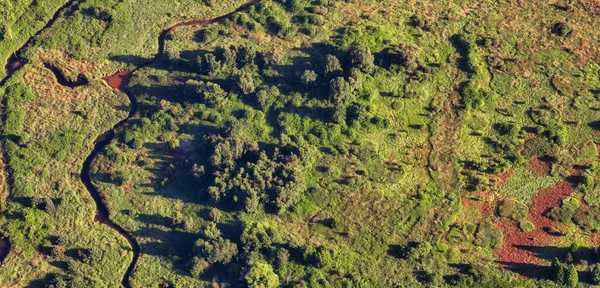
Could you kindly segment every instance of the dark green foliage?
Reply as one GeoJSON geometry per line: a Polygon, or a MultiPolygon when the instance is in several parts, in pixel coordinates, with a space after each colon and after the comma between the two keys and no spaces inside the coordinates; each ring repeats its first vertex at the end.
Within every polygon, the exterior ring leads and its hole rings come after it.
{"type": "Polygon", "coordinates": [[[566,265],[562,263],[556,258],[555,257],[552,263],[553,271],[553,279],[557,285],[564,285],[566,284],[565,279],[567,275],[567,269],[566,265]]]}
{"type": "Polygon", "coordinates": [[[254,222],[246,225],[240,239],[246,252],[258,251],[263,248],[271,246],[273,242],[278,240],[279,236],[277,231],[266,222],[254,222]]]}
{"type": "Polygon", "coordinates": [[[494,96],[491,90],[487,87],[490,76],[478,54],[478,49],[474,35],[462,33],[455,36],[454,40],[459,51],[463,56],[466,70],[470,73],[470,78],[464,85],[461,90],[463,105],[468,109],[477,109],[493,99],[494,96]]]}
{"type": "Polygon", "coordinates": [[[378,65],[390,70],[397,71],[401,67],[405,68],[409,70],[415,70],[419,66],[418,62],[419,60],[415,52],[407,47],[395,45],[384,49],[377,55],[376,60],[378,65]]]}
{"type": "Polygon", "coordinates": [[[288,207],[297,201],[306,186],[300,149],[289,142],[285,136],[282,137],[282,142],[269,158],[264,151],[260,151],[258,143],[246,140],[234,138],[223,138],[219,136],[205,137],[205,143],[211,145],[214,149],[209,158],[214,179],[207,192],[216,202],[225,200],[239,207],[243,206],[247,212],[256,212],[260,204],[266,204],[277,211],[282,212],[288,207]]]}
{"type": "Polygon", "coordinates": [[[592,279],[591,279],[593,284],[595,285],[599,285],[600,283],[600,265],[597,264],[593,266],[592,273],[592,279]]]}
{"type": "Polygon", "coordinates": [[[198,41],[203,42],[203,43],[210,42],[217,38],[219,34],[218,30],[211,27],[206,27],[197,32],[198,37],[198,41]]]}
{"type": "Polygon", "coordinates": [[[567,23],[563,22],[558,22],[560,23],[556,23],[552,28],[552,32],[557,35],[563,37],[567,36],[572,30],[572,28],[567,23]]]}
{"type": "Polygon", "coordinates": [[[333,78],[342,74],[343,73],[343,69],[339,60],[336,56],[329,54],[326,57],[325,69],[324,73],[327,78],[333,78]]]}
{"type": "Polygon", "coordinates": [[[499,123],[494,127],[498,132],[501,135],[513,138],[519,136],[520,132],[522,131],[520,126],[514,123],[499,123]]]}
{"type": "Polygon", "coordinates": [[[216,56],[212,53],[208,53],[198,57],[198,61],[200,68],[200,72],[210,76],[213,76],[221,70],[222,66],[221,62],[217,60],[216,56]]]}
{"type": "Polygon", "coordinates": [[[231,242],[227,239],[220,238],[210,240],[200,239],[195,242],[194,247],[195,253],[206,259],[209,263],[214,264],[216,263],[225,264],[229,263],[232,259],[238,252],[236,244],[231,242]]]}
{"type": "Polygon", "coordinates": [[[565,286],[570,287],[577,287],[579,280],[578,276],[578,272],[573,264],[570,264],[567,269],[566,271],[565,280],[565,286]]]}
{"type": "Polygon", "coordinates": [[[185,95],[191,98],[195,98],[209,106],[214,107],[218,106],[223,104],[227,98],[227,94],[217,83],[192,80],[187,80],[185,90],[185,95]]]}
{"type": "Polygon", "coordinates": [[[332,121],[336,123],[342,124],[346,123],[346,109],[347,105],[351,100],[352,93],[352,89],[349,83],[342,77],[337,77],[330,81],[329,97],[329,101],[333,104],[334,110],[332,116],[332,121]]]}
{"type": "Polygon", "coordinates": [[[561,146],[565,144],[567,141],[568,134],[566,125],[560,121],[549,121],[542,126],[538,130],[538,134],[545,138],[550,142],[561,146]]]}
{"type": "Polygon", "coordinates": [[[358,42],[354,42],[351,47],[349,52],[351,60],[351,65],[358,68],[362,71],[368,73],[373,69],[374,64],[374,57],[369,48],[358,42]]]}

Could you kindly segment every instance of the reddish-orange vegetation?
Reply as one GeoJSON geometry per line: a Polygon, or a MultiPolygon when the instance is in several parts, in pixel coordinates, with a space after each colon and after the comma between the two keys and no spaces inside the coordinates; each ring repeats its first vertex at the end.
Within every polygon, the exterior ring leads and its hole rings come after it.
{"type": "Polygon", "coordinates": [[[519,227],[519,223],[513,220],[505,219],[497,222],[496,225],[504,232],[503,246],[496,251],[496,255],[507,265],[522,263],[536,263],[540,260],[528,249],[523,249],[527,246],[544,246],[552,242],[558,236],[552,236],[549,231],[560,224],[544,216],[545,212],[552,208],[560,205],[561,200],[573,193],[574,189],[573,185],[565,180],[553,187],[544,189],[543,188],[533,200],[533,204],[529,210],[529,214],[527,221],[531,222],[535,227],[534,231],[528,233],[522,231],[519,227]]]}
{"type": "Polygon", "coordinates": [[[103,78],[108,84],[111,87],[118,90],[123,91],[126,87],[130,80],[132,76],[132,72],[128,70],[124,70],[116,73],[107,77],[103,78]]]}
{"type": "Polygon", "coordinates": [[[541,176],[545,176],[550,174],[551,170],[551,163],[549,162],[542,161],[538,158],[535,158],[530,161],[528,166],[530,170],[534,172],[536,175],[541,176]]]}

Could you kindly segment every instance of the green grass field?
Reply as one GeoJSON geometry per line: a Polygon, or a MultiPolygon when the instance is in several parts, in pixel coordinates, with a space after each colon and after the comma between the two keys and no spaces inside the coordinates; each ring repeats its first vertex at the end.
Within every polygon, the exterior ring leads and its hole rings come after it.
{"type": "MultiPolygon", "coordinates": [[[[91,161],[91,177],[113,221],[136,239],[142,252],[129,279],[131,287],[586,287],[600,284],[598,257],[600,217],[598,156],[600,105],[600,55],[597,17],[600,7],[595,1],[521,2],[474,1],[264,0],[211,25],[176,27],[165,37],[164,53],[149,65],[136,69],[125,90],[137,104],[137,112],[116,130],[115,138],[91,161]]],[[[133,107],[126,94],[110,87],[102,78],[123,69],[134,69],[154,58],[161,42],[157,40],[163,30],[182,21],[207,19],[234,11],[244,1],[77,1],[66,4],[51,25],[42,29],[65,1],[0,1],[0,58],[6,59],[39,31],[20,54],[29,61],[2,85],[2,177],[0,231],[11,240],[10,252],[0,267],[0,287],[119,287],[134,254],[128,241],[110,227],[94,221],[95,203],[79,177],[83,162],[94,149],[94,140],[126,117],[133,107]],[[87,84],[72,88],[60,85],[48,65],[58,68],[67,80],[85,76],[87,84]]]]}

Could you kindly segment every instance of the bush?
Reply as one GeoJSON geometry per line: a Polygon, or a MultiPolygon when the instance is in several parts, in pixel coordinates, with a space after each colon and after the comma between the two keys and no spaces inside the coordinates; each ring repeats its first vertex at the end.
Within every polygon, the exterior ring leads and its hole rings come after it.
{"type": "Polygon", "coordinates": [[[528,221],[522,221],[519,223],[520,229],[524,232],[532,232],[535,228],[534,224],[528,221]]]}
{"type": "Polygon", "coordinates": [[[269,264],[265,262],[251,262],[245,274],[244,278],[249,288],[274,288],[280,286],[279,278],[277,274],[273,271],[273,267],[269,264]]]}
{"type": "Polygon", "coordinates": [[[569,197],[564,199],[563,199],[560,207],[556,207],[549,211],[546,216],[556,221],[564,222],[568,222],[572,219],[580,205],[580,201],[574,198],[569,197]]]}
{"type": "Polygon", "coordinates": [[[219,86],[221,85],[211,82],[206,82],[193,80],[189,80],[186,82],[186,86],[184,94],[189,97],[196,98],[200,98],[207,106],[214,107],[219,106],[224,103],[227,98],[227,93],[219,86]]]}
{"type": "Polygon", "coordinates": [[[519,202],[513,199],[506,199],[500,204],[498,208],[498,212],[499,216],[512,219],[518,221],[522,221],[526,219],[528,214],[528,208],[526,205],[519,202]]]}
{"type": "Polygon", "coordinates": [[[503,239],[502,231],[492,224],[492,223],[488,221],[478,225],[477,232],[475,236],[475,240],[474,243],[479,246],[487,247],[495,249],[501,247],[503,239]]]}

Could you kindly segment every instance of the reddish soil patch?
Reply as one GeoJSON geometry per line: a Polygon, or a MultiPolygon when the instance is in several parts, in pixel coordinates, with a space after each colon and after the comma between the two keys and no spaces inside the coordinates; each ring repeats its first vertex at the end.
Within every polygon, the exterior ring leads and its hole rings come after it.
{"type": "Polygon", "coordinates": [[[470,210],[475,208],[480,212],[482,216],[493,215],[494,211],[490,201],[491,195],[490,191],[483,191],[479,192],[472,193],[473,197],[465,198],[462,199],[462,203],[464,211],[470,210]]]}
{"type": "Polygon", "coordinates": [[[536,175],[541,176],[545,176],[550,174],[551,170],[551,163],[542,161],[538,158],[535,158],[530,161],[528,166],[530,170],[534,172],[536,175]]]}
{"type": "Polygon", "coordinates": [[[549,229],[555,227],[559,224],[543,215],[549,209],[559,206],[562,199],[569,196],[573,193],[574,189],[573,185],[567,181],[563,181],[553,187],[540,190],[539,194],[533,198],[533,205],[529,210],[529,215],[527,220],[534,224],[535,228],[534,231],[527,233],[520,230],[518,222],[509,219],[505,219],[497,222],[496,225],[503,231],[504,235],[503,246],[495,252],[504,264],[502,265],[508,266],[516,264],[538,263],[539,260],[528,246],[543,246],[549,244],[557,237],[548,233],[549,229]]]}
{"type": "Polygon", "coordinates": [[[130,70],[124,70],[103,78],[108,84],[111,88],[117,89],[121,91],[124,91],[130,80],[133,74],[130,70]]]}

